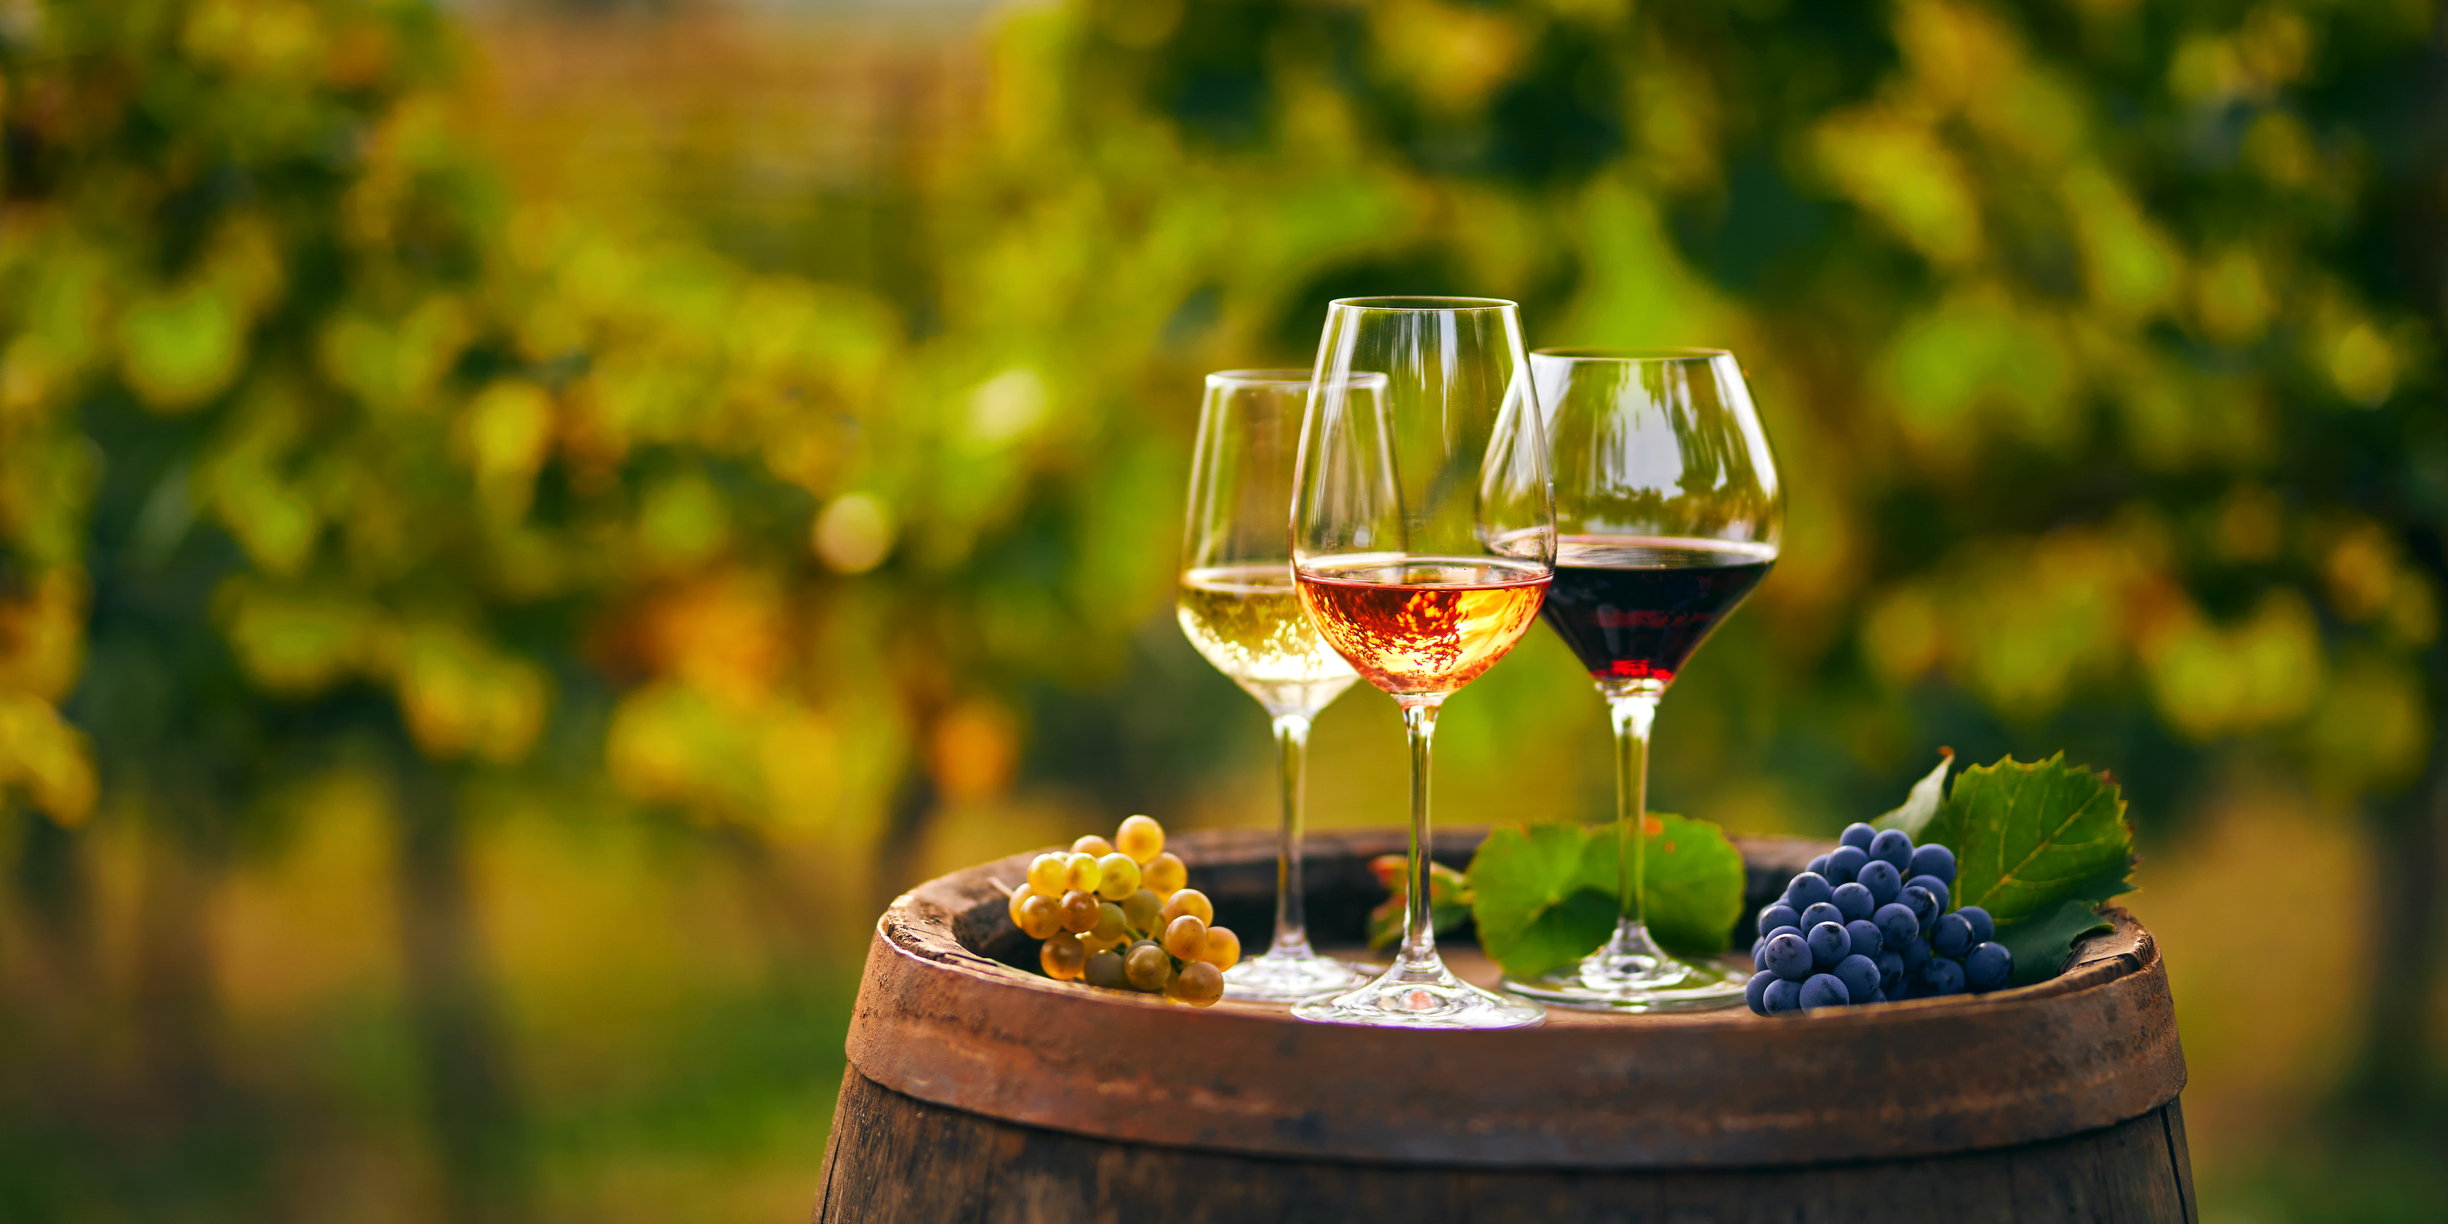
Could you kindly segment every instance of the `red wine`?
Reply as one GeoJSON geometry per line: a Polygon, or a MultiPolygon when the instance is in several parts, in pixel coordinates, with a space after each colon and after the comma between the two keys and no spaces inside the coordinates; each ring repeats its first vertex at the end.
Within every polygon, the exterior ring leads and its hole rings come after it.
{"type": "Polygon", "coordinates": [[[1699,539],[1567,536],[1560,540],[1556,568],[1542,614],[1597,680],[1651,680],[1664,688],[1712,631],[1765,578],[1775,559],[1772,546],[1699,539]]]}

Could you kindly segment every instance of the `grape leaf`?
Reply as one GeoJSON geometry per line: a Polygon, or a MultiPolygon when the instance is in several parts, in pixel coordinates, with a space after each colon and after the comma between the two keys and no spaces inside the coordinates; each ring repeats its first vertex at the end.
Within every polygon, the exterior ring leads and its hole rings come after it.
{"type": "MultiPolygon", "coordinates": [[[[1569,964],[1602,946],[1615,927],[1617,827],[1543,822],[1496,827],[1481,845],[1467,873],[1474,896],[1472,912],[1484,950],[1512,976],[1534,976],[1569,964]]],[[[1684,955],[1712,955],[1724,950],[1726,936],[1742,905],[1743,868],[1739,854],[1715,824],[1657,812],[1647,820],[1648,842],[1644,873],[1648,925],[1662,946],[1684,955]]]]}
{"type": "Polygon", "coordinates": [[[2065,764],[2062,753],[2043,762],[2021,764],[2008,757],[1993,765],[1968,767],[1958,776],[1949,797],[1915,840],[1947,845],[1956,857],[1959,870],[1951,902],[1985,908],[2002,927],[2041,916],[2054,916],[2065,901],[2082,901],[2094,905],[2130,890],[2125,878],[2134,860],[2123,800],[2112,780],[2088,768],[2065,764]]]}
{"type": "Polygon", "coordinates": [[[1868,822],[1877,830],[1898,829],[1917,840],[1921,839],[1924,829],[1939,811],[1943,800],[1945,779],[1954,759],[1953,749],[1941,747],[1941,761],[1934,769],[1911,788],[1903,805],[1868,822]]]}
{"type": "Polygon", "coordinates": [[[2096,913],[2096,902],[2069,898],[2048,915],[1998,926],[1995,941],[2007,947],[2013,956],[2012,985],[2021,986],[2046,980],[2060,973],[2075,941],[2097,930],[2110,929],[2111,924],[2096,913]]]}
{"type": "MultiPolygon", "coordinates": [[[[1393,944],[1401,938],[1407,894],[1407,855],[1384,855],[1371,860],[1370,867],[1390,895],[1371,911],[1368,920],[1368,944],[1373,951],[1393,944]]],[[[1465,876],[1446,865],[1431,862],[1429,895],[1432,927],[1438,936],[1451,932],[1470,916],[1472,895],[1465,876]]]]}
{"type": "MultiPolygon", "coordinates": [[[[1744,867],[1741,855],[1715,823],[1664,813],[1650,814],[1644,871],[1646,924],[1654,940],[1671,952],[1692,957],[1714,956],[1726,951],[1728,934],[1742,910],[1744,867]]],[[[1585,878],[1595,878],[1610,898],[1615,890],[1617,832],[1621,825],[1593,827],[1585,878]]]]}
{"type": "Polygon", "coordinates": [[[1474,895],[1472,913],[1484,951],[1514,976],[1534,976],[1571,963],[1597,948],[1613,929],[1616,908],[1611,887],[1601,891],[1585,886],[1588,827],[1559,821],[1494,827],[1476,851],[1467,873],[1474,895]]]}

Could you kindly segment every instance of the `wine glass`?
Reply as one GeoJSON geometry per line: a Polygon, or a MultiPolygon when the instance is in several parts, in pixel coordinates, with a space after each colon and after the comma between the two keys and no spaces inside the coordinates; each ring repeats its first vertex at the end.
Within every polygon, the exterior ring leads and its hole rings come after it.
{"type": "Polygon", "coordinates": [[[1403,937],[1389,971],[1352,992],[1294,1007],[1303,1020],[1421,1028],[1504,1028],[1540,1023],[1540,1005],[1478,989],[1455,978],[1435,951],[1428,880],[1430,748],[1440,703],[1501,658],[1529,630],[1547,587],[1556,545],[1545,445],[1514,302],[1477,298],[1354,298],[1331,303],[1306,411],[1292,514],[1292,554],[1300,602],[1325,639],[1370,683],[1395,697],[1406,724],[1411,758],[1411,830],[1403,937]]]}
{"type": "Polygon", "coordinates": [[[1507,989],[1562,1007],[1633,1012],[1711,1009],[1741,1003],[1748,974],[1676,959],[1654,944],[1644,916],[1645,800],[1649,740],[1659,701],[1695,650],[1767,575],[1778,553],[1784,503],[1769,444],[1734,357],[1719,350],[1557,350],[1532,353],[1530,364],[1540,402],[1547,407],[1560,542],[1552,582],[1542,615],[1578,656],[1609,706],[1617,743],[1618,926],[1607,944],[1577,964],[1531,980],[1506,979],[1507,989]]]}
{"type": "MultiPolygon", "coordinates": [[[[1306,370],[1239,370],[1208,374],[1189,489],[1177,613],[1186,636],[1208,661],[1260,702],[1272,718],[1277,747],[1281,800],[1276,921],[1272,944],[1264,954],[1241,961],[1223,975],[1228,998],[1287,1002],[1341,991],[1366,980],[1371,971],[1314,952],[1305,933],[1301,850],[1305,753],[1312,720],[1356,680],[1356,674],[1319,636],[1300,607],[1294,584],[1285,525],[1310,378],[1306,370]]],[[[1356,397],[1381,392],[1380,379],[1354,385],[1356,397]]]]}

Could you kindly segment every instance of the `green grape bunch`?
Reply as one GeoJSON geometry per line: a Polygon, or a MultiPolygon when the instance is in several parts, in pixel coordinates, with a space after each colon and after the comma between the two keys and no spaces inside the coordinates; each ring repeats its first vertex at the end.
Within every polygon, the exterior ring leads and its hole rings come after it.
{"type": "Polygon", "coordinates": [[[1164,829],[1150,817],[1138,814],[1124,820],[1112,841],[1093,835],[1080,837],[1068,853],[1043,853],[1031,861],[1026,880],[1009,895],[1011,922],[1031,938],[1041,940],[1040,965],[1046,975],[1059,981],[1081,980],[1094,987],[1156,994],[1195,1007],[1208,1007],[1223,997],[1223,974],[1241,958],[1240,939],[1231,929],[1214,924],[1213,902],[1202,892],[1187,887],[1186,864],[1164,848],[1164,829]]]}

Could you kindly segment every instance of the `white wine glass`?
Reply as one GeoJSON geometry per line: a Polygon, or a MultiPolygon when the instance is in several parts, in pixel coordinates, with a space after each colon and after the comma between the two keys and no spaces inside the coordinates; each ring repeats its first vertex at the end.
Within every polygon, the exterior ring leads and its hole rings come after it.
{"type": "MultiPolygon", "coordinates": [[[[1252,1001],[1292,1001],[1343,991],[1365,980],[1374,971],[1321,955],[1312,948],[1305,929],[1302,862],[1305,753],[1313,719],[1358,678],[1341,656],[1324,644],[1302,609],[1294,589],[1285,522],[1311,374],[1304,370],[1235,370],[1207,375],[1189,491],[1176,611],[1184,633],[1205,658],[1262,704],[1273,721],[1281,802],[1275,929],[1267,951],[1239,962],[1224,974],[1226,997],[1252,1001]]],[[[1383,384],[1373,388],[1365,379],[1353,394],[1370,395],[1383,384]]]]}
{"type": "Polygon", "coordinates": [[[1292,513],[1292,553],[1300,601],[1322,635],[1364,679],[1396,699],[1406,726],[1411,767],[1409,856],[1403,934],[1394,964],[1382,976],[1348,993],[1295,1006],[1294,1015],[1307,1020],[1417,1028],[1509,1028],[1540,1023],[1540,1005],[1479,989],[1454,977],[1435,950],[1428,877],[1431,743],[1441,702],[1500,660],[1534,623],[1550,577],[1556,537],[1545,445],[1514,302],[1477,298],[1355,298],[1330,304],[1307,407],[1292,513]]]}
{"type": "Polygon", "coordinates": [[[1721,965],[1680,960],[1658,946],[1645,925],[1646,789],[1650,735],[1660,701],[1694,652],[1766,577],[1779,551],[1784,501],[1772,454],[1739,367],[1731,355],[1717,350],[1584,350],[1541,350],[1530,357],[1534,380],[1548,415],[1560,543],[1543,617],[1574,651],[1609,707],[1616,743],[1617,926],[1608,942],[1581,962],[1531,980],[1506,979],[1507,989],[1558,1007],[1633,1012],[1706,1010],[1740,1004],[1749,975],[1721,965]]]}

